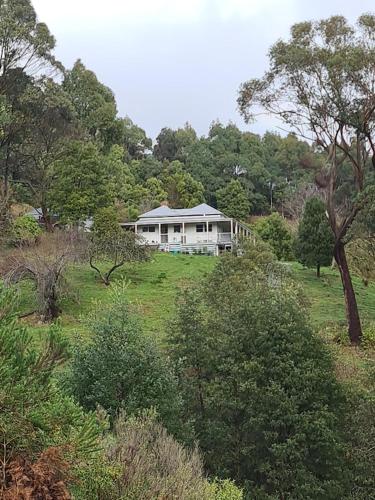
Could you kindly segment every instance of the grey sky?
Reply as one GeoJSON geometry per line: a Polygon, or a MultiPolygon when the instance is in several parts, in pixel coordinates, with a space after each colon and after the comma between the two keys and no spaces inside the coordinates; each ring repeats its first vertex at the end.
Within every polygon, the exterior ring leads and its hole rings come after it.
{"type": "Polygon", "coordinates": [[[115,92],[120,116],[128,115],[154,139],[163,126],[178,127],[189,121],[199,134],[206,134],[212,120],[219,119],[225,123],[232,119],[241,128],[261,133],[273,124],[264,120],[250,126],[244,124],[236,109],[237,90],[241,82],[252,77],[260,76],[266,67],[268,49],[278,38],[287,36],[291,24],[302,20],[323,18],[335,14],[343,14],[352,22],[363,12],[375,11],[375,0],[105,0],[32,0],[41,21],[45,21],[57,39],[57,57],[69,68],[79,57],[87,67],[95,71],[99,79],[115,92]]]}

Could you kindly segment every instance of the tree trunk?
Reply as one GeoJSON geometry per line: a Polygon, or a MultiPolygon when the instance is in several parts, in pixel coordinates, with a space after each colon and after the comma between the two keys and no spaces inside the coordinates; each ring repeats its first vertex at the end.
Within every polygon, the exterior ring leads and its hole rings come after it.
{"type": "Polygon", "coordinates": [[[319,279],[321,275],[320,270],[320,264],[317,264],[316,271],[316,275],[319,279]]]}
{"type": "Polygon", "coordinates": [[[43,206],[41,207],[42,213],[42,214],[45,226],[47,232],[53,232],[54,230],[50,215],[47,208],[43,206]]]}
{"type": "Polygon", "coordinates": [[[348,331],[350,340],[353,345],[358,345],[361,339],[362,331],[357,302],[346,257],[344,244],[342,242],[338,242],[335,247],[334,256],[340,272],[343,287],[345,302],[346,314],[348,325],[348,331]]]}
{"type": "Polygon", "coordinates": [[[9,191],[9,160],[10,154],[9,147],[9,143],[8,143],[6,148],[7,150],[5,158],[5,165],[3,179],[4,188],[3,189],[4,196],[4,200],[7,200],[9,191]]]}
{"type": "Polygon", "coordinates": [[[53,321],[59,317],[60,313],[60,309],[58,305],[58,301],[56,296],[55,294],[51,294],[51,295],[45,298],[44,314],[43,317],[44,322],[49,322],[53,321]]]}

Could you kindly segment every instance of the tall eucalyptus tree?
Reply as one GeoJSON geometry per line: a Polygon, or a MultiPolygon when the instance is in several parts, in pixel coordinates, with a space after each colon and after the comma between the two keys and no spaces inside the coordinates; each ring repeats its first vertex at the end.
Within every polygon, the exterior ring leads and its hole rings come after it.
{"type": "Polygon", "coordinates": [[[247,122],[263,111],[278,117],[286,127],[314,143],[326,154],[326,163],[315,179],[324,192],[329,222],[335,237],[334,256],[340,271],[344,293],[350,340],[354,345],[360,342],[362,332],[357,303],[345,251],[349,229],[364,206],[371,202],[372,194],[366,183],[371,165],[375,167],[375,15],[366,14],[359,18],[356,26],[349,25],[345,18],[338,16],[315,22],[305,22],[294,25],[291,29],[291,38],[287,41],[280,40],[272,46],[269,53],[270,67],[263,77],[250,80],[241,85],[238,101],[240,110],[247,122]],[[343,199],[338,196],[343,172],[347,170],[349,165],[351,194],[343,199]]]}

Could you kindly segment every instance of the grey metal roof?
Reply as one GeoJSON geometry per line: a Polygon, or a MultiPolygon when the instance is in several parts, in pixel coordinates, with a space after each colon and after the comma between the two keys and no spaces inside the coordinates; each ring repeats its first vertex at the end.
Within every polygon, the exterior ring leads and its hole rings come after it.
{"type": "Polygon", "coordinates": [[[172,209],[166,206],[162,206],[140,215],[139,219],[146,218],[168,217],[185,216],[194,216],[217,215],[224,215],[223,213],[212,207],[204,203],[203,203],[189,209],[172,209]]]}

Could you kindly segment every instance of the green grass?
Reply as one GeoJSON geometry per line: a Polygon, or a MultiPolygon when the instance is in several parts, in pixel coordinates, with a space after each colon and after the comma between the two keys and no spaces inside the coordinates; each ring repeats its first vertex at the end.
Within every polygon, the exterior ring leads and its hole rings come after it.
{"type": "MultiPolygon", "coordinates": [[[[155,254],[151,262],[126,265],[114,274],[113,280],[124,279],[128,281],[127,295],[130,303],[141,318],[146,332],[162,343],[165,337],[167,323],[174,313],[176,295],[180,286],[187,282],[198,281],[213,269],[217,261],[216,257],[160,254],[155,254]]],[[[288,264],[291,268],[296,281],[300,283],[309,301],[311,322],[321,333],[330,346],[336,360],[337,372],[340,379],[350,381],[357,380],[364,388],[368,382],[369,366],[374,367],[374,353],[359,349],[355,349],[333,342],[332,323],[345,322],[345,312],[341,281],[338,272],[329,268],[324,268],[320,279],[316,277],[313,269],[303,268],[300,264],[293,262],[288,264]]],[[[110,299],[110,288],[102,284],[93,270],[87,265],[79,265],[70,269],[67,277],[70,284],[70,293],[62,302],[62,314],[60,320],[64,332],[73,343],[76,335],[87,335],[82,318],[98,303],[107,303],[110,299]]],[[[364,286],[358,278],[353,278],[362,319],[375,321],[375,285],[364,286]]],[[[21,311],[25,312],[35,309],[34,292],[29,284],[23,284],[21,291],[21,311]]],[[[38,344],[49,326],[35,323],[35,318],[31,317],[25,320],[30,327],[38,344]]]]}
{"type": "MultiPolygon", "coordinates": [[[[165,325],[173,314],[176,295],[180,286],[185,282],[197,281],[211,271],[217,261],[216,257],[202,256],[176,255],[157,253],[150,262],[126,265],[112,276],[114,280],[125,279],[129,281],[127,291],[128,299],[143,321],[145,330],[160,340],[164,339],[165,325]]],[[[321,327],[331,322],[345,321],[345,315],[343,295],[340,277],[337,271],[324,267],[320,280],[316,277],[313,269],[306,269],[296,263],[290,263],[296,281],[301,284],[310,303],[311,320],[314,326],[321,327]]],[[[62,301],[61,326],[69,337],[73,337],[78,332],[85,334],[85,330],[81,319],[94,305],[95,301],[108,302],[110,295],[110,288],[102,284],[93,270],[87,265],[79,265],[69,270],[68,279],[71,288],[69,296],[62,301]]],[[[375,285],[364,286],[359,279],[353,278],[362,319],[375,320],[375,285]]],[[[33,309],[33,292],[30,286],[23,285],[21,311],[29,311],[33,309]]],[[[42,334],[46,326],[27,320],[35,334],[42,334]]]]}
{"type": "MultiPolygon", "coordinates": [[[[146,331],[162,340],[166,323],[173,314],[176,295],[180,286],[185,282],[197,281],[211,271],[216,261],[216,257],[204,256],[176,255],[157,253],[150,262],[126,265],[113,274],[113,280],[120,280],[124,279],[128,281],[127,293],[129,301],[142,319],[146,331]]],[[[70,285],[70,292],[67,298],[62,301],[61,306],[63,312],[60,319],[63,330],[70,338],[75,332],[85,333],[81,318],[94,306],[96,301],[107,303],[110,297],[110,287],[107,287],[100,282],[95,272],[87,265],[79,265],[70,269],[67,277],[70,285]]],[[[24,284],[21,295],[21,310],[26,312],[34,309],[33,294],[30,286],[24,284]]],[[[34,325],[31,320],[29,323],[35,335],[42,334],[46,326],[40,324],[34,325]]]]}
{"type": "MultiPolygon", "coordinates": [[[[294,261],[291,265],[295,279],[301,284],[310,303],[310,309],[311,319],[314,325],[318,327],[331,322],[336,322],[345,321],[345,313],[343,291],[340,277],[337,269],[323,268],[321,272],[321,278],[317,278],[314,269],[307,269],[294,261]]],[[[362,320],[375,320],[375,285],[371,284],[366,287],[359,278],[354,276],[353,281],[362,320]]]]}

